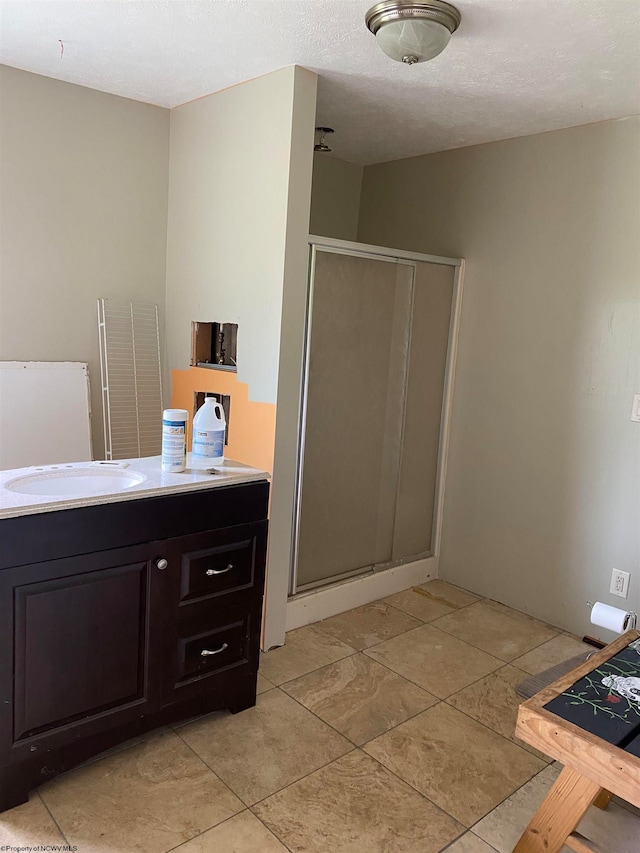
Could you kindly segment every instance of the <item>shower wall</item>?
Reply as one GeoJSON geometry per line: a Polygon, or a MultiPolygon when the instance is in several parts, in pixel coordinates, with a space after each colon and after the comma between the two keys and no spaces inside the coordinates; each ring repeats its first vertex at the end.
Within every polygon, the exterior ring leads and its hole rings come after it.
{"type": "Polygon", "coordinates": [[[310,223],[309,232],[314,235],[350,241],[355,241],[357,237],[361,188],[364,169],[360,166],[344,161],[327,154],[314,153],[310,223]]]}

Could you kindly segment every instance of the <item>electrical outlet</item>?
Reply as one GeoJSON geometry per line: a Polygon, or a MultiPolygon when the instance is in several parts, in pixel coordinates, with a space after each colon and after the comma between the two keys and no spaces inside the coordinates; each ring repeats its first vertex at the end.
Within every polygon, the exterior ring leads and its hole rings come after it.
{"type": "Polygon", "coordinates": [[[621,571],[613,568],[610,589],[610,593],[623,598],[628,598],[628,593],[630,577],[630,573],[621,571]]]}

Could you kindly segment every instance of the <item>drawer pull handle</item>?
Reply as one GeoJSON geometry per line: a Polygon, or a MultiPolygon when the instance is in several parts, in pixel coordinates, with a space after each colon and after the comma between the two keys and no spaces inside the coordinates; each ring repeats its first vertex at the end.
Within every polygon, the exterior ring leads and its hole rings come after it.
{"type": "Polygon", "coordinates": [[[168,561],[164,558],[158,558],[156,561],[156,565],[159,570],[164,570],[166,569],[168,565],[168,561]]]}
{"type": "Polygon", "coordinates": [[[223,574],[228,572],[233,569],[233,564],[229,563],[225,568],[219,569],[213,569],[211,568],[206,570],[206,576],[213,576],[223,574]]]}
{"type": "Polygon", "coordinates": [[[205,657],[210,656],[216,655],[222,652],[228,648],[228,643],[224,642],[219,648],[214,650],[204,649],[201,652],[201,656],[205,657]]]}

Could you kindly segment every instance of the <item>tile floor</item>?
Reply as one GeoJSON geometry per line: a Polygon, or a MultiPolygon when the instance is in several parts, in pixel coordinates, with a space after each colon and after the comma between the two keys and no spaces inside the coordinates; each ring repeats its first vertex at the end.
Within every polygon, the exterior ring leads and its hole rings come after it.
{"type": "MultiPolygon", "coordinates": [[[[289,634],[286,646],[263,655],[257,707],[237,715],[217,713],[165,729],[118,748],[39,788],[27,804],[0,815],[0,847],[69,844],[82,853],[257,853],[453,853],[509,853],[561,768],[513,736],[518,702],[513,688],[522,679],[580,652],[584,644],[559,630],[506,607],[436,580],[431,582],[289,634]]],[[[606,812],[591,809],[580,829],[610,853],[639,853],[640,811],[615,800],[606,812]]]]}

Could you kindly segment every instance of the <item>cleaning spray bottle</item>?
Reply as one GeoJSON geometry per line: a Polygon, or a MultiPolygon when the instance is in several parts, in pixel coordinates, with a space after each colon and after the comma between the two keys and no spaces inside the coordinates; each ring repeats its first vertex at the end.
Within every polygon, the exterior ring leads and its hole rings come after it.
{"type": "Polygon", "coordinates": [[[224,447],[226,423],[223,407],[214,397],[206,397],[204,403],[198,410],[194,417],[193,424],[192,456],[194,460],[199,459],[218,464],[224,461],[224,447]]]}

